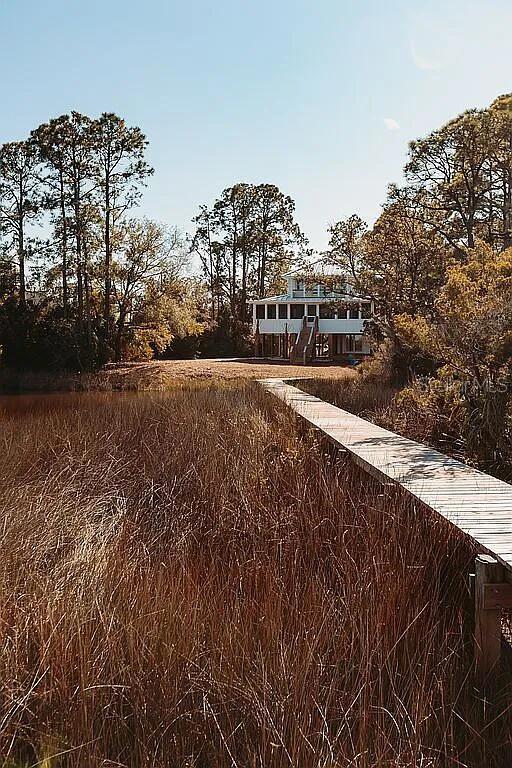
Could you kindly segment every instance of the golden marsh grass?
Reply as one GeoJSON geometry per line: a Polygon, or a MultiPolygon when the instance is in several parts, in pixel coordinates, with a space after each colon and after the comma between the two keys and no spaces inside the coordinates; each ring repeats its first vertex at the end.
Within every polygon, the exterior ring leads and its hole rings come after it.
{"type": "Polygon", "coordinates": [[[318,442],[316,435],[302,433],[291,415],[251,383],[186,387],[169,394],[63,396],[3,403],[0,439],[0,618],[3,630],[0,657],[0,751],[5,765],[237,768],[381,768],[405,766],[500,766],[508,753],[507,696],[497,699],[494,723],[484,725],[472,684],[467,578],[472,550],[454,531],[363,476],[318,442]]]}

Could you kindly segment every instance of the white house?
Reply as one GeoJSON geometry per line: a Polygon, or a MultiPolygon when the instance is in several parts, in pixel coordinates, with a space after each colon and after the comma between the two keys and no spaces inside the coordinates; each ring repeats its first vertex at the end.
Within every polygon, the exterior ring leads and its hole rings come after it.
{"type": "Polygon", "coordinates": [[[289,359],[293,363],[305,363],[315,359],[347,360],[361,358],[370,354],[371,349],[364,335],[365,321],[371,318],[373,311],[372,300],[357,295],[340,271],[317,262],[308,268],[306,280],[302,269],[286,273],[287,290],[285,294],[252,301],[253,317],[253,330],[255,338],[255,354],[260,357],[289,359]]]}

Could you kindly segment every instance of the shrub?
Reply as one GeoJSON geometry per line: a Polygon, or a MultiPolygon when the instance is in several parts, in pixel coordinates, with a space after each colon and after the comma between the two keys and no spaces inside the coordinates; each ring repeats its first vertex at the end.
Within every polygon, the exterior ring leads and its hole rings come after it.
{"type": "Polygon", "coordinates": [[[195,335],[174,340],[164,353],[163,357],[198,357],[213,358],[245,357],[253,355],[253,342],[249,325],[231,317],[228,313],[223,313],[219,320],[212,324],[200,335],[195,335]]]}
{"type": "Polygon", "coordinates": [[[0,337],[1,359],[4,366],[17,370],[76,371],[93,370],[101,366],[107,359],[107,347],[92,327],[88,333],[85,329],[80,330],[75,321],[64,316],[61,308],[50,308],[44,305],[35,306],[29,302],[24,306],[13,300],[0,305],[0,337]]]}

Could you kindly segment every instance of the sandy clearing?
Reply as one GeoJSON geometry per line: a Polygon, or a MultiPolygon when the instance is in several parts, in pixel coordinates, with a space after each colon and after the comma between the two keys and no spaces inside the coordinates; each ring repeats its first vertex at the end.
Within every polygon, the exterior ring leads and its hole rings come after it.
{"type": "Polygon", "coordinates": [[[189,380],[218,380],[251,379],[274,377],[285,378],[290,377],[345,378],[354,376],[353,369],[329,363],[317,363],[307,366],[296,366],[285,363],[254,359],[240,360],[205,359],[201,360],[172,360],[113,365],[102,371],[101,376],[106,376],[112,389],[162,389],[172,386],[173,381],[182,382],[189,380]]]}

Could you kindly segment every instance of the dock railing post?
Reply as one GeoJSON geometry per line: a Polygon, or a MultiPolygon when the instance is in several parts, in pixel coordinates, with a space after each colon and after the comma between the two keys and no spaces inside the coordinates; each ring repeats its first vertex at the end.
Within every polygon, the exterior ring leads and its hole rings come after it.
{"type": "Polygon", "coordinates": [[[501,645],[501,607],[499,598],[492,601],[492,589],[490,585],[502,584],[504,580],[504,567],[494,558],[488,555],[483,554],[476,557],[475,564],[474,598],[475,612],[475,675],[478,688],[483,691],[492,687],[492,680],[499,669],[501,645]]]}

